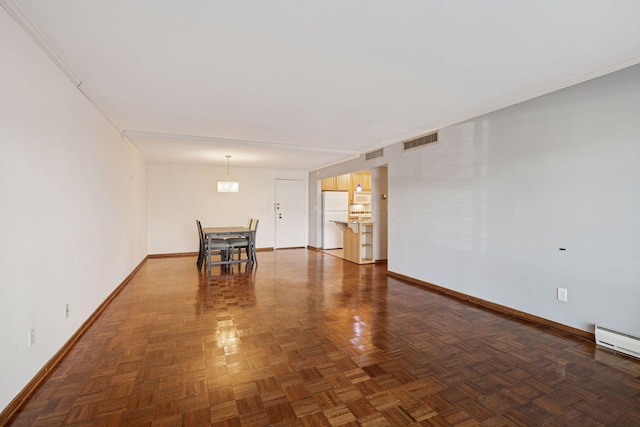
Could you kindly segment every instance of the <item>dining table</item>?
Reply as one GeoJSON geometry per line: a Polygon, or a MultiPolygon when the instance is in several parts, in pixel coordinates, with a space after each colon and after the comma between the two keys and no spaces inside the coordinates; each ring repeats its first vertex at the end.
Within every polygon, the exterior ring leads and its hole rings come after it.
{"type": "Polygon", "coordinates": [[[252,249],[254,244],[255,235],[255,231],[243,226],[232,226],[230,227],[203,227],[202,229],[208,244],[207,247],[211,247],[211,239],[216,238],[222,238],[236,236],[242,236],[248,238],[248,248],[249,256],[245,259],[233,260],[212,261],[211,252],[210,250],[206,255],[208,273],[211,273],[211,265],[224,265],[247,262],[250,267],[254,262],[252,249]]]}

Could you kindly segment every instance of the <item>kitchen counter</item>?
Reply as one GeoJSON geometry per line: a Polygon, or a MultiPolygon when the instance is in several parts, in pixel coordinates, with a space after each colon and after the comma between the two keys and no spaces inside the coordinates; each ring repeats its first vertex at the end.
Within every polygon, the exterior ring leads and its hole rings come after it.
{"type": "Polygon", "coordinates": [[[332,221],[338,226],[343,233],[343,258],[351,262],[362,264],[374,263],[374,222],[370,221],[332,221]]]}

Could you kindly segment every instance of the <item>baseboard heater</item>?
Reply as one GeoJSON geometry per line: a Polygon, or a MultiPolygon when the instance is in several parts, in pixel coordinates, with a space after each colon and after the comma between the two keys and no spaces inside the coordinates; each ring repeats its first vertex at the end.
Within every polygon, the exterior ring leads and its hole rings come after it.
{"type": "Polygon", "coordinates": [[[613,330],[602,326],[596,325],[595,328],[595,338],[596,344],[640,359],[640,337],[626,333],[613,330]]]}

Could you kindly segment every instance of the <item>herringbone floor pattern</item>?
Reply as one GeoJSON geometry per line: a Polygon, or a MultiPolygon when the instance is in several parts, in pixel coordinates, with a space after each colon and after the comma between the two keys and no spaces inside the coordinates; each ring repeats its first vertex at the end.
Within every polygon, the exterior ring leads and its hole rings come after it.
{"type": "Polygon", "coordinates": [[[13,421],[13,426],[401,426],[414,425],[437,426],[553,426],[640,425],[640,361],[597,349],[591,342],[470,305],[386,276],[385,266],[358,266],[319,252],[302,249],[259,253],[259,266],[247,272],[245,265],[226,272],[219,268],[209,277],[198,275],[194,258],[149,259],[13,421]]]}

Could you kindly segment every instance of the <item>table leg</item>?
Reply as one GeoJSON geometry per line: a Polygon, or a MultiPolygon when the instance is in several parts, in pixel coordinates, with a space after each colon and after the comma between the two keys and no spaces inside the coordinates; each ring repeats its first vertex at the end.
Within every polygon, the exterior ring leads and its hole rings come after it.
{"type": "Polygon", "coordinates": [[[211,253],[212,255],[211,246],[212,248],[211,236],[209,233],[207,236],[208,242],[206,254],[208,274],[210,275],[211,273],[211,253]]]}

